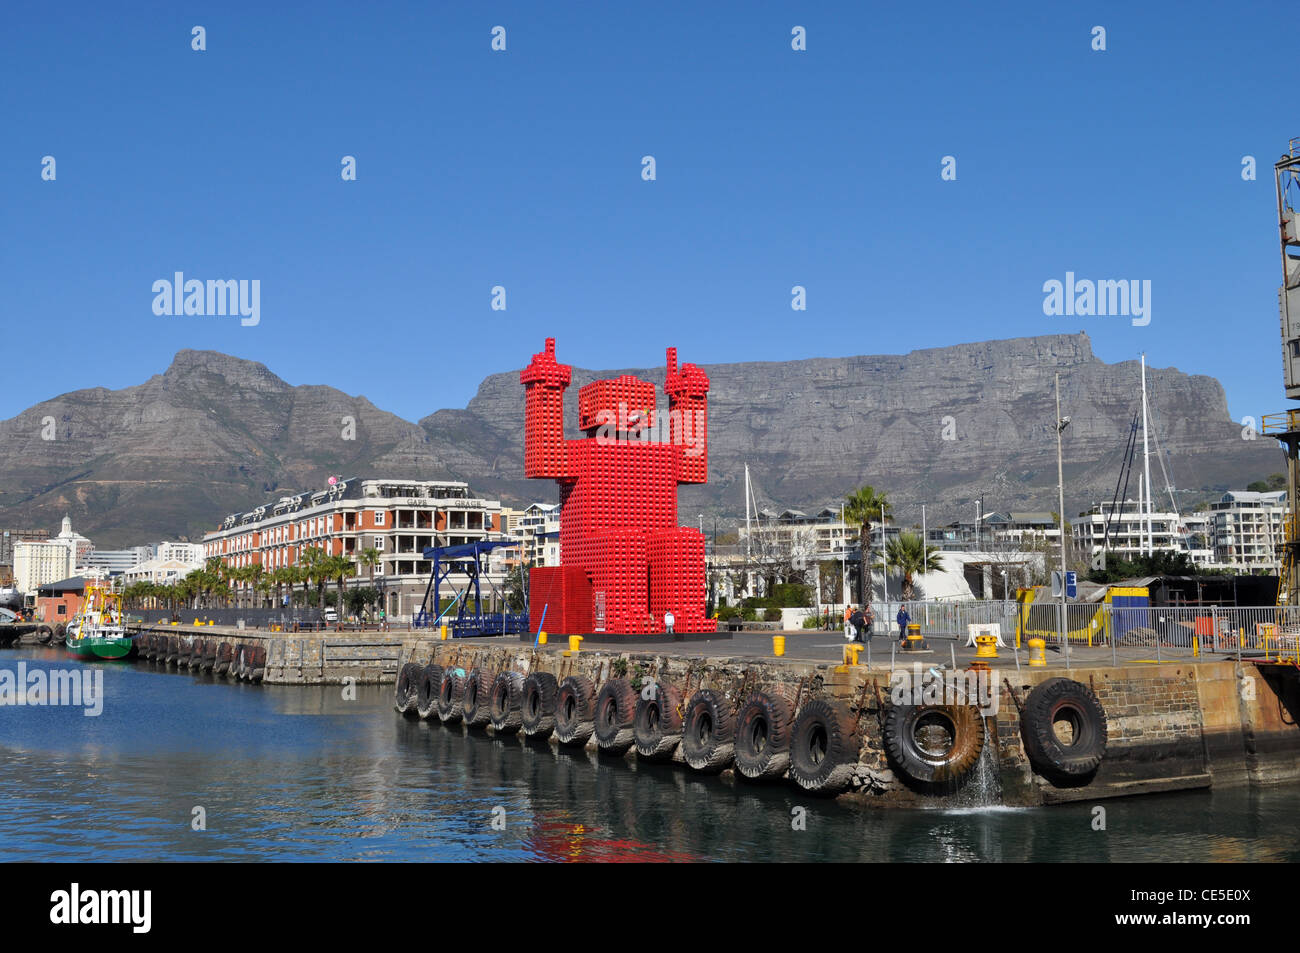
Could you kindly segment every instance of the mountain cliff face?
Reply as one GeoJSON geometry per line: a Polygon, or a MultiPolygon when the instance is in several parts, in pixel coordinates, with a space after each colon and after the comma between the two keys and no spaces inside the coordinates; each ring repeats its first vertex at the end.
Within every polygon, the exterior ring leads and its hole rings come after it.
{"type": "MultiPolygon", "coordinates": [[[[971,501],[982,495],[986,509],[1056,509],[1053,374],[1061,373],[1062,412],[1073,418],[1064,442],[1068,513],[1111,495],[1139,389],[1139,362],[1102,363],[1083,334],[1014,339],[923,350],[900,356],[870,356],[704,366],[711,379],[709,484],[680,490],[682,522],[693,523],[696,515],[742,515],[745,463],[761,505],[810,511],[837,502],[863,482],[888,492],[900,520],[919,523],[919,502],[928,501],[931,523],[974,513],[971,501]]],[[[465,479],[477,492],[515,504],[557,498],[553,483],[522,479],[523,393],[516,371],[490,375],[465,409],[439,411],[414,424],[327,386],[289,386],[262,365],[213,352],[181,351],[165,373],[123,390],[89,389],[62,395],[0,423],[0,526],[56,526],[64,513],[102,548],[184,535],[197,539],[224,516],[290,490],[320,486],[329,474],[465,479]],[[355,421],[355,434],[347,440],[347,417],[355,421]]],[[[1240,427],[1229,419],[1223,389],[1214,378],[1147,368],[1153,423],[1183,505],[1281,469],[1282,456],[1273,440],[1243,441],[1240,427]]],[[[565,418],[573,426],[578,388],[596,378],[631,372],[662,386],[664,368],[574,372],[565,418]]],[[[519,343],[521,361],[542,346],[540,340],[519,343]]],[[[1152,481],[1163,486],[1153,441],[1152,481]]]]}

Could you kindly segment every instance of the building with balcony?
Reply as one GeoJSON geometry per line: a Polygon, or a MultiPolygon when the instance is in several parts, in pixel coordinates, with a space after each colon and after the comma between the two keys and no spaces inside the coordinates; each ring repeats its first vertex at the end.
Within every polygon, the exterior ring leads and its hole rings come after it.
{"type": "Polygon", "coordinates": [[[1286,491],[1265,492],[1234,490],[1226,492],[1217,502],[1211,504],[1206,515],[1215,565],[1245,573],[1276,572],[1280,570],[1281,545],[1285,540],[1284,521],[1287,509],[1286,491]]]}
{"type": "MultiPolygon", "coordinates": [[[[346,556],[358,567],[351,585],[370,585],[371,569],[361,560],[363,551],[373,549],[378,555],[373,584],[385,592],[385,608],[390,618],[409,617],[420,609],[432,562],[422,557],[426,547],[458,545],[501,535],[500,501],[476,498],[464,482],[372,479],[341,479],[322,489],[283,496],[243,513],[230,514],[217,530],[203,536],[203,559],[216,558],[235,568],[260,565],[264,572],[301,565],[304,552],[315,547],[328,556],[346,556]]],[[[489,572],[484,579],[500,587],[503,580],[489,572]]],[[[248,589],[248,583],[236,583],[238,588],[248,589]]]]}

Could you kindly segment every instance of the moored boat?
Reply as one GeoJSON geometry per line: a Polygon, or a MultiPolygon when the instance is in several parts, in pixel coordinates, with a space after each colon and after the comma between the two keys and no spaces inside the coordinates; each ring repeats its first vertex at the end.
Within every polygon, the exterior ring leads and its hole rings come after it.
{"type": "Polygon", "coordinates": [[[73,655],[113,660],[127,658],[134,649],[133,639],[126,631],[120,594],[102,586],[89,584],[86,589],[86,600],[81,610],[68,625],[65,637],[65,646],[73,655]]]}

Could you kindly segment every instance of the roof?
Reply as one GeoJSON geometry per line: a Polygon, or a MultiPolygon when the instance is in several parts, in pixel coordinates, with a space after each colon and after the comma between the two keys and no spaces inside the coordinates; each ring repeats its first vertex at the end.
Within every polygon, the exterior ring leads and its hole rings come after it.
{"type": "Polygon", "coordinates": [[[52,593],[78,591],[84,591],[85,587],[85,578],[81,576],[75,576],[66,579],[51,583],[38,587],[38,594],[52,593]]]}

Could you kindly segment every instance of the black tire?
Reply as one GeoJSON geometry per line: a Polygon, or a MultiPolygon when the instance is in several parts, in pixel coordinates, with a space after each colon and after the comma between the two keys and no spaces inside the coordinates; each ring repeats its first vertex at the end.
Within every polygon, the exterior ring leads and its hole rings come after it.
{"type": "Polygon", "coordinates": [[[189,656],[186,663],[186,667],[192,671],[201,666],[206,648],[205,644],[205,640],[195,638],[192,643],[189,656]]]}
{"type": "Polygon", "coordinates": [[[60,643],[64,642],[66,635],[66,624],[62,623],[57,623],[52,632],[51,640],[60,643]]]}
{"type": "Polygon", "coordinates": [[[1021,736],[1027,758],[1036,772],[1051,781],[1074,782],[1090,780],[1104,758],[1108,741],[1108,726],[1104,708],[1088,686],[1066,678],[1052,678],[1036,686],[1027,697],[1021,715],[1021,736]],[[1071,727],[1071,741],[1067,744],[1056,734],[1055,725],[1063,720],[1071,727]]]}
{"type": "Polygon", "coordinates": [[[265,645],[258,644],[251,648],[251,660],[247,667],[247,679],[253,683],[261,683],[265,673],[267,654],[265,645]]]}
{"type": "MultiPolygon", "coordinates": [[[[403,665],[399,672],[395,687],[395,708],[399,713],[408,714],[416,704],[416,694],[423,668],[415,662],[408,662],[403,665]]],[[[232,674],[238,675],[237,661],[242,659],[242,646],[236,656],[237,664],[232,664],[231,669],[232,674]]]]}
{"type": "Polygon", "coordinates": [[[928,793],[945,794],[955,792],[978,763],[985,742],[985,725],[977,707],[964,705],[942,706],[912,705],[891,705],[886,713],[883,732],[886,750],[893,766],[904,778],[928,793]]]}
{"type": "Polygon", "coordinates": [[[748,780],[759,781],[781,778],[788,769],[791,735],[794,718],[793,706],[790,699],[782,693],[753,692],[739,709],[736,717],[734,761],[737,773],[748,780]]]}
{"type": "Polygon", "coordinates": [[[633,730],[638,758],[653,762],[669,762],[681,741],[683,721],[681,691],[672,685],[662,681],[653,683],[653,692],[642,692],[637,701],[633,730]]]}
{"type": "Polygon", "coordinates": [[[486,669],[476,668],[469,672],[465,680],[463,695],[463,719],[466,726],[472,728],[483,727],[489,723],[491,693],[493,677],[486,669]]]}
{"type": "Polygon", "coordinates": [[[436,710],[439,689],[443,673],[443,667],[433,663],[424,667],[418,686],[416,709],[419,717],[426,720],[437,717],[436,710]]]}
{"type": "Polygon", "coordinates": [[[558,690],[558,682],[553,674],[542,672],[532,672],[524,680],[522,689],[521,710],[521,725],[524,734],[529,737],[548,737],[555,727],[555,715],[558,690]]]}
{"type": "Polygon", "coordinates": [[[721,694],[702,688],[694,693],[684,707],[681,750],[687,765],[697,772],[715,773],[724,769],[732,762],[734,754],[734,712],[730,703],[721,694]]]}
{"type": "Polygon", "coordinates": [[[635,740],[633,726],[636,711],[637,695],[627,678],[609,680],[601,688],[596,698],[594,714],[594,731],[600,750],[607,754],[618,756],[625,754],[632,746],[635,740]]]}
{"type": "Polygon", "coordinates": [[[233,650],[231,644],[227,642],[221,642],[217,649],[213,667],[213,675],[225,677],[230,669],[233,658],[233,650]]]}
{"type": "Polygon", "coordinates": [[[47,625],[40,625],[36,631],[37,641],[41,644],[48,644],[52,642],[54,638],[54,629],[47,625]]]}
{"type": "Polygon", "coordinates": [[[554,736],[562,746],[584,746],[594,732],[595,687],[589,678],[581,676],[568,676],[560,683],[556,698],[554,736]]]}
{"type": "Polygon", "coordinates": [[[448,667],[444,670],[440,684],[436,706],[438,717],[443,724],[456,724],[461,722],[463,717],[463,701],[465,678],[462,670],[448,667]]]}
{"type": "Polygon", "coordinates": [[[178,660],[180,638],[176,636],[171,636],[167,638],[166,653],[164,657],[164,664],[168,665],[175,664],[178,660]]]}
{"type": "Polygon", "coordinates": [[[504,671],[498,674],[492,685],[489,709],[489,721],[496,733],[505,735],[517,733],[522,725],[521,703],[524,677],[520,672],[504,671]]]}
{"type": "Polygon", "coordinates": [[[861,744],[855,720],[844,707],[818,698],[805,704],[796,717],[791,735],[789,776],[805,791],[824,794],[837,794],[848,786],[859,758],[861,744]]]}

